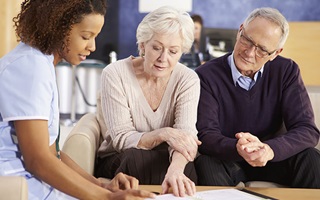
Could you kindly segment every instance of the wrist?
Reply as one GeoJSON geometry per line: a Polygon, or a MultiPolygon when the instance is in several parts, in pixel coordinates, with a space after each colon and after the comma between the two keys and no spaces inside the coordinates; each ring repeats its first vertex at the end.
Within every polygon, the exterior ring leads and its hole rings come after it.
{"type": "Polygon", "coordinates": [[[168,168],[166,175],[172,176],[170,175],[175,174],[184,174],[184,168],[186,167],[182,166],[178,165],[179,166],[172,165],[171,164],[168,168]]]}
{"type": "Polygon", "coordinates": [[[167,140],[169,133],[169,129],[171,128],[167,127],[166,127],[159,129],[159,136],[161,141],[163,142],[167,142],[168,138],[167,140]]]}

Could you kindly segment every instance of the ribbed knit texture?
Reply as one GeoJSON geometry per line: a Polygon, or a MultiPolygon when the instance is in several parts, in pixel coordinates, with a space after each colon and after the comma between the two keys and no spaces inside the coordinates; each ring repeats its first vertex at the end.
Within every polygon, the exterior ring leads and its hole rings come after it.
{"type": "Polygon", "coordinates": [[[113,154],[132,147],[137,148],[137,145],[143,133],[164,127],[172,127],[185,130],[196,135],[197,131],[195,126],[197,118],[197,108],[200,92],[200,82],[198,76],[194,71],[179,63],[175,67],[172,73],[161,102],[157,110],[153,111],[149,105],[144,95],[133,70],[132,62],[133,56],[108,65],[103,71],[101,78],[101,109],[98,107],[98,117],[100,125],[102,124],[102,128],[104,140],[99,150],[100,156],[113,154]]]}

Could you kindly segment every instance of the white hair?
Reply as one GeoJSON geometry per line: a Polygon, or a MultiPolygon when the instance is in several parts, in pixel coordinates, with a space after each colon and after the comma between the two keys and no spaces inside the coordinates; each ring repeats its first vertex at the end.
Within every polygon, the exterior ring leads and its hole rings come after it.
{"type": "Polygon", "coordinates": [[[274,23],[279,26],[282,32],[279,42],[279,43],[278,47],[281,48],[283,47],[286,41],[289,34],[289,25],[285,17],[276,9],[267,7],[262,7],[264,8],[258,8],[252,11],[249,16],[248,16],[244,22],[244,26],[246,27],[251,21],[258,17],[260,17],[270,21],[274,23]]]}
{"type": "Polygon", "coordinates": [[[153,11],[146,15],[140,23],[137,29],[136,35],[139,53],[141,56],[142,54],[141,45],[146,42],[147,42],[152,38],[154,34],[171,34],[180,33],[182,40],[182,52],[185,53],[189,52],[194,40],[194,22],[190,16],[187,12],[181,11],[169,6],[163,6],[153,11]]]}

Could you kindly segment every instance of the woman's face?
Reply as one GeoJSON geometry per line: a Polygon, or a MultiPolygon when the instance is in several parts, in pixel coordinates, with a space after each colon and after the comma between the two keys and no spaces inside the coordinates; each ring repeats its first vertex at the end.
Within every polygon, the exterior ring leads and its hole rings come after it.
{"type": "Polygon", "coordinates": [[[196,41],[200,41],[201,36],[201,32],[202,26],[199,22],[194,22],[194,28],[195,26],[194,33],[194,38],[196,41]]]}
{"type": "Polygon", "coordinates": [[[146,72],[152,76],[160,78],[169,76],[178,62],[182,54],[182,39],[179,33],[173,34],[154,34],[150,41],[147,42],[142,45],[142,49],[143,49],[145,54],[144,59],[144,68],[145,72],[146,72]]]}
{"type": "Polygon", "coordinates": [[[63,51],[62,55],[62,59],[64,59],[68,62],[73,65],[77,65],[81,63],[80,62],[85,60],[87,56],[89,56],[91,52],[94,52],[96,48],[95,39],[100,32],[104,23],[104,16],[99,14],[91,14],[84,16],[83,20],[79,23],[73,25],[68,38],[70,40],[66,42],[67,46],[63,51]]]}

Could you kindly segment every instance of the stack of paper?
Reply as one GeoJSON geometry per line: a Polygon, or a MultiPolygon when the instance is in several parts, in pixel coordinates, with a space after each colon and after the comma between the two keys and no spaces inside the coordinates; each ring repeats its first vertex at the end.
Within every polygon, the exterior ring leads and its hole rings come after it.
{"type": "Polygon", "coordinates": [[[266,198],[244,192],[240,190],[236,189],[219,189],[217,190],[212,190],[197,192],[194,196],[178,197],[177,197],[172,194],[159,195],[154,199],[159,200],[257,200],[274,199],[272,198],[266,198]]]}

